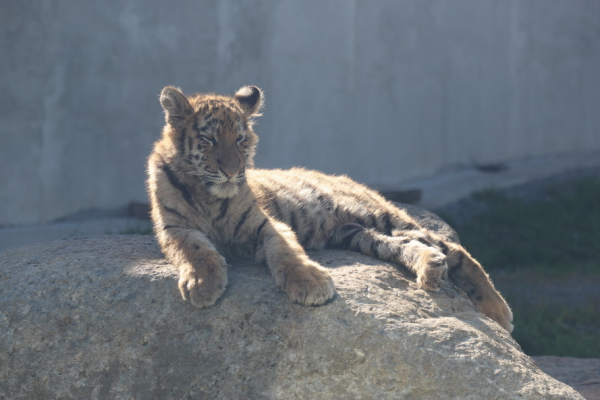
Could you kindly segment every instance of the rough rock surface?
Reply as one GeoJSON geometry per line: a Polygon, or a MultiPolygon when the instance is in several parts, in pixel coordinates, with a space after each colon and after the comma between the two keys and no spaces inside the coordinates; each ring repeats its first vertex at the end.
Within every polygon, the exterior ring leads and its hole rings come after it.
{"type": "Polygon", "coordinates": [[[399,267],[353,253],[336,250],[311,254],[314,259],[331,268],[339,294],[329,303],[320,307],[304,307],[290,302],[284,293],[278,291],[265,266],[234,263],[229,271],[230,283],[222,299],[212,308],[199,310],[182,301],[176,286],[176,270],[163,259],[152,236],[113,236],[85,239],[68,239],[0,253],[0,399],[426,399],[583,399],[575,390],[543,373],[502,328],[476,311],[464,294],[447,282],[437,294],[417,289],[413,278],[399,267]]]}
{"type": "Polygon", "coordinates": [[[402,203],[395,203],[395,205],[403,209],[412,217],[419,222],[420,225],[430,230],[435,232],[442,237],[449,241],[460,243],[458,235],[454,229],[438,216],[435,214],[422,208],[402,203]]]}
{"type": "Polygon", "coordinates": [[[587,400],[600,400],[600,359],[583,359],[566,357],[544,356],[538,356],[533,358],[537,365],[545,372],[556,379],[568,384],[576,390],[587,400]]]}

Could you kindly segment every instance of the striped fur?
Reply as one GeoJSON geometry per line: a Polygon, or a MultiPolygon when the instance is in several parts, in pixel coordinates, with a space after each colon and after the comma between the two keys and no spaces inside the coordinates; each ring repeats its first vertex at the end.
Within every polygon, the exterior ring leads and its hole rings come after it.
{"type": "Polygon", "coordinates": [[[481,312],[511,332],[512,312],[478,262],[460,245],[448,242],[423,228],[412,218],[374,191],[343,176],[334,176],[299,168],[288,170],[262,170],[253,168],[253,157],[258,139],[252,128],[252,121],[262,107],[262,93],[257,87],[243,87],[232,98],[209,94],[186,97],[176,88],[166,87],[160,95],[167,121],[162,138],[156,143],[148,164],[148,185],[156,234],[165,256],[180,269],[179,287],[183,297],[198,307],[210,306],[221,296],[227,283],[225,256],[251,258],[267,264],[280,288],[294,301],[308,305],[322,304],[333,297],[335,289],[328,271],[308,257],[305,251],[333,247],[351,250],[405,266],[416,275],[418,286],[437,292],[446,276],[463,289],[481,312]]]}

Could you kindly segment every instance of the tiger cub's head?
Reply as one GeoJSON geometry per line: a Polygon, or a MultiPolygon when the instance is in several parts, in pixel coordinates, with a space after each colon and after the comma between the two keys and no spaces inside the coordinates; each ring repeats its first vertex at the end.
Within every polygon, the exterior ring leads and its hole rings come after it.
{"type": "Polygon", "coordinates": [[[245,183],[245,169],[253,167],[253,158],[258,137],[252,129],[253,118],[258,116],[263,103],[263,95],[260,89],[254,86],[244,86],[232,97],[209,94],[198,94],[187,97],[177,88],[169,86],[163,89],[160,96],[160,102],[165,112],[166,123],[163,134],[170,139],[177,156],[190,173],[199,177],[213,195],[222,198],[228,198],[236,195],[240,186],[245,183]]]}

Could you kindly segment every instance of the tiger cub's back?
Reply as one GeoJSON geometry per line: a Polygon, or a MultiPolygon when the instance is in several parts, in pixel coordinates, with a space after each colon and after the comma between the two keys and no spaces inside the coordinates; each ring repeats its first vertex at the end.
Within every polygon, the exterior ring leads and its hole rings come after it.
{"type": "Polygon", "coordinates": [[[323,250],[336,227],[345,222],[356,222],[368,228],[374,228],[383,233],[390,234],[394,227],[404,224],[413,228],[417,226],[416,222],[403,211],[394,206],[375,191],[344,176],[335,176],[301,168],[295,168],[288,170],[264,170],[258,169],[248,170],[248,182],[260,205],[264,210],[277,219],[290,225],[303,247],[313,250],[323,250]]]}

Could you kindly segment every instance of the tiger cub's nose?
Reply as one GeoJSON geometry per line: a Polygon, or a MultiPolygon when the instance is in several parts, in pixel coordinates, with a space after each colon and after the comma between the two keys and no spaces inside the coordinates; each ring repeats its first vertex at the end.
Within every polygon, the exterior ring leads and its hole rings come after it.
{"type": "Polygon", "coordinates": [[[221,171],[224,173],[226,177],[231,178],[235,176],[236,174],[237,176],[237,172],[233,172],[233,173],[227,171],[221,168],[221,171]]]}

